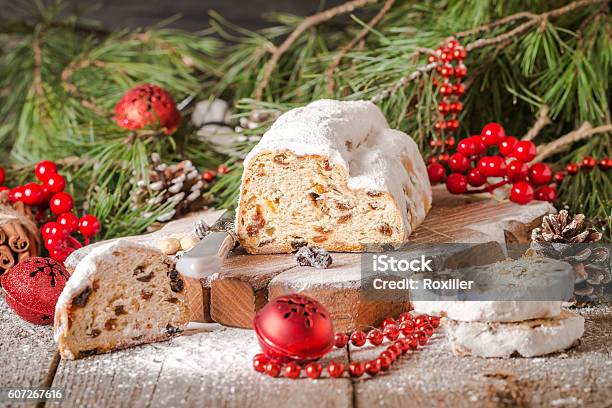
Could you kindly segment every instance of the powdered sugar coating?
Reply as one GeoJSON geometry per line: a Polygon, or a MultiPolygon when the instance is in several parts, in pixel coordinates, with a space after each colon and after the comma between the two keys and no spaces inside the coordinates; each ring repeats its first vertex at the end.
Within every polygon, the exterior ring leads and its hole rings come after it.
{"type": "Polygon", "coordinates": [[[293,109],[280,116],[260,142],[247,156],[244,163],[245,169],[254,157],[263,152],[290,151],[299,156],[316,155],[327,157],[332,165],[339,165],[346,169],[348,176],[348,187],[353,190],[362,189],[374,192],[390,192],[395,198],[399,208],[407,235],[423,220],[431,204],[431,188],[427,174],[426,167],[415,142],[405,133],[391,129],[380,109],[370,101],[351,101],[319,100],[300,108],[293,109]]]}

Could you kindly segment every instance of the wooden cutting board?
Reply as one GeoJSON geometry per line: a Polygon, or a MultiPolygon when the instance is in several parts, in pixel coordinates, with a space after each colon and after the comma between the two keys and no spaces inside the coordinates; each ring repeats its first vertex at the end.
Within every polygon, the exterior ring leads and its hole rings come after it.
{"type": "MultiPolygon", "coordinates": [[[[210,312],[213,320],[224,325],[250,328],[255,313],[271,299],[282,294],[297,292],[304,293],[321,301],[330,313],[337,331],[345,331],[377,325],[385,316],[397,314],[407,308],[407,302],[362,301],[360,294],[360,254],[343,253],[333,255],[334,262],[331,268],[324,270],[298,266],[292,254],[266,255],[249,255],[237,248],[227,259],[221,271],[210,280],[210,312]]],[[[489,196],[458,196],[449,194],[442,185],[433,188],[433,206],[425,221],[410,237],[410,242],[423,244],[434,243],[470,243],[487,245],[479,249],[481,253],[489,255],[489,263],[504,257],[506,243],[528,242],[531,229],[539,224],[543,216],[556,210],[549,203],[537,201],[523,206],[506,201],[499,201],[489,196]]]]}

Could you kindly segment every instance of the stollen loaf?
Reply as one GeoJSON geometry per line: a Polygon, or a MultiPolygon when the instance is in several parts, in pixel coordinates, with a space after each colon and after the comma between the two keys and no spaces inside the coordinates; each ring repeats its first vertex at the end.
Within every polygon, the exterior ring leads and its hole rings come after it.
{"type": "Polygon", "coordinates": [[[281,115],[255,148],[246,156],[236,220],[236,232],[242,246],[251,254],[289,253],[304,245],[313,245],[332,251],[352,251],[377,250],[399,247],[424,219],[431,206],[431,189],[425,164],[414,141],[403,132],[391,129],[382,113],[373,103],[366,101],[351,101],[319,100],[281,115]]]}

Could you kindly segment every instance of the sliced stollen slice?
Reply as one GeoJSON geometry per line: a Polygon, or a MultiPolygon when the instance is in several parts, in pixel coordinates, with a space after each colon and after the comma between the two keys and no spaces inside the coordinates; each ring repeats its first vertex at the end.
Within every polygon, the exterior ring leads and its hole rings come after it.
{"type": "Polygon", "coordinates": [[[563,310],[558,316],[552,318],[528,320],[523,322],[510,323],[459,322],[447,318],[443,319],[443,327],[454,354],[461,356],[471,355],[485,357],[509,357],[516,354],[526,357],[531,357],[543,355],[563,350],[572,346],[584,333],[584,318],[578,314],[563,310]]]}
{"type": "MultiPolygon", "coordinates": [[[[568,263],[543,257],[525,257],[517,260],[506,260],[487,265],[464,268],[448,272],[448,274],[464,282],[473,281],[472,288],[463,290],[447,290],[442,292],[423,289],[423,276],[416,277],[420,283],[419,288],[410,292],[414,309],[417,313],[439,315],[458,321],[473,322],[519,322],[525,320],[552,317],[560,315],[562,303],[572,297],[574,279],[572,266],[568,263]]],[[[435,275],[429,277],[434,280],[438,280],[435,275]]]]}
{"type": "Polygon", "coordinates": [[[56,307],[54,330],[61,356],[68,359],[79,358],[94,354],[107,352],[140,344],[166,340],[180,333],[189,320],[189,312],[185,281],[177,271],[173,260],[154,248],[125,240],[119,240],[95,248],[79,262],[61,294],[56,307]]]}

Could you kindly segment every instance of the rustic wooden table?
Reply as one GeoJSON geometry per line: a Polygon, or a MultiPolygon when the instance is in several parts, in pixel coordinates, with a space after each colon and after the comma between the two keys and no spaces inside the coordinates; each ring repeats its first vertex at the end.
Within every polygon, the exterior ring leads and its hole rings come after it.
{"type": "MultiPolygon", "coordinates": [[[[51,386],[65,389],[66,399],[59,405],[67,407],[304,407],[312,406],[351,407],[498,406],[553,406],[610,407],[612,402],[612,304],[579,310],[586,317],[586,333],[579,345],[567,351],[540,358],[485,359],[453,356],[441,332],[436,333],[430,344],[402,361],[388,372],[376,378],[301,380],[273,379],[254,372],[251,367],[251,357],[260,350],[253,331],[225,327],[215,324],[201,324],[193,327],[182,336],[167,342],[144,346],[76,361],[60,361],[53,341],[51,327],[32,326],[15,316],[0,297],[0,304],[0,387],[51,386]]],[[[336,350],[331,358],[365,360],[374,350],[336,350]]],[[[0,406],[24,406],[19,404],[0,404],[0,406]]]]}

